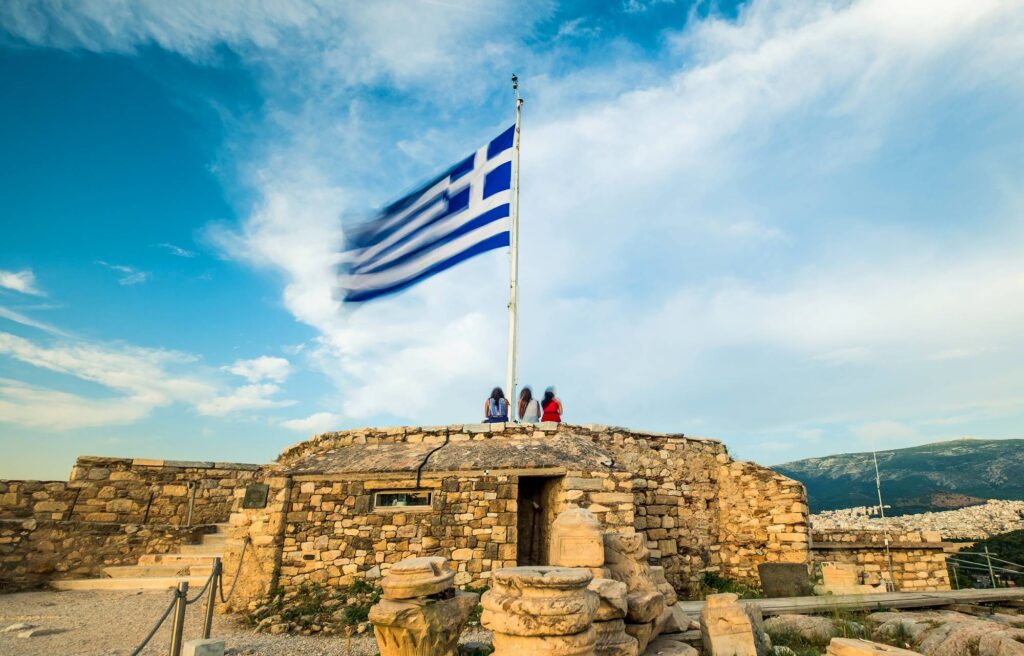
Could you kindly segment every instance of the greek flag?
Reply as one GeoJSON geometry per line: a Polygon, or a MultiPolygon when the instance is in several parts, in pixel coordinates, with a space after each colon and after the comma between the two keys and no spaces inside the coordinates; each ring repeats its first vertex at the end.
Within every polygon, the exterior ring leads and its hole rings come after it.
{"type": "Polygon", "coordinates": [[[344,302],[362,302],[400,291],[481,253],[509,245],[512,161],[514,125],[474,153],[415,191],[383,208],[373,220],[347,231],[341,283],[344,302]]]}

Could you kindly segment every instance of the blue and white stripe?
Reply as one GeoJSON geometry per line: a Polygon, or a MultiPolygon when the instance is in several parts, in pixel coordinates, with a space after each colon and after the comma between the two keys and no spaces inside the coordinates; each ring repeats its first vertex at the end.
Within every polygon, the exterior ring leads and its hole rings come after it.
{"type": "Polygon", "coordinates": [[[483,252],[510,245],[511,174],[514,131],[514,125],[480,149],[419,189],[383,208],[376,218],[347,232],[342,277],[343,299],[347,302],[361,302],[397,292],[483,252]]]}

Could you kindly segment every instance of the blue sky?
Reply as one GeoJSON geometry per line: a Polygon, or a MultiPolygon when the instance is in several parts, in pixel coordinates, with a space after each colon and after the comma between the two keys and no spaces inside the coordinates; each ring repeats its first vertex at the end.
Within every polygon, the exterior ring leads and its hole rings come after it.
{"type": "Polygon", "coordinates": [[[491,252],[397,296],[357,308],[339,307],[330,290],[344,220],[364,215],[482,145],[512,121],[511,72],[519,74],[525,99],[522,158],[521,381],[536,387],[557,384],[568,419],[720,437],[736,455],[769,464],[807,456],[968,436],[1018,438],[1024,403],[1024,258],[1020,257],[1024,201],[1024,6],[1010,0],[754,0],[744,3],[641,1],[588,3],[392,2],[155,2],[14,0],[0,6],[0,390],[0,477],[64,477],[79,453],[262,462],[313,432],[366,425],[475,422],[488,389],[504,380],[506,254],[491,252]]]}

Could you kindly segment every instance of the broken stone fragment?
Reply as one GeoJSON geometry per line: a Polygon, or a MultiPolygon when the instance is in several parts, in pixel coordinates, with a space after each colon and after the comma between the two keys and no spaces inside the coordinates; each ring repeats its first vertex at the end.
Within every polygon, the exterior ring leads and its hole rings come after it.
{"type": "Polygon", "coordinates": [[[408,558],[394,565],[381,583],[384,598],[394,600],[412,599],[438,594],[452,587],[455,574],[449,567],[446,558],[435,556],[408,558]]]}
{"type": "Polygon", "coordinates": [[[517,567],[496,570],[492,576],[492,588],[485,593],[481,601],[484,610],[481,619],[483,626],[497,633],[519,636],[565,636],[585,631],[590,625],[599,604],[598,596],[586,588],[592,577],[586,570],[554,567],[517,567]]]}
{"type": "Polygon", "coordinates": [[[589,627],[584,631],[570,635],[532,636],[515,636],[495,632],[493,638],[494,656],[591,656],[595,653],[596,635],[593,629],[589,627]]]}
{"type": "Polygon", "coordinates": [[[597,594],[600,602],[594,617],[594,621],[605,621],[625,618],[627,610],[627,588],[625,583],[605,578],[594,578],[587,588],[597,594]]]}
{"type": "Polygon", "coordinates": [[[626,632],[623,620],[618,619],[603,621],[595,621],[592,626],[596,635],[595,656],[637,656],[639,652],[639,646],[637,640],[626,632]]]}
{"type": "Polygon", "coordinates": [[[458,592],[454,597],[442,600],[426,599],[415,599],[399,600],[383,599],[369,610],[369,620],[372,624],[381,656],[456,656],[458,652],[458,640],[467,623],[470,614],[477,604],[478,597],[475,593],[458,592]]]}
{"type": "Polygon", "coordinates": [[[709,656],[757,656],[757,652],[750,618],[738,602],[738,596],[731,593],[709,595],[700,614],[701,631],[704,649],[709,656]]]}
{"type": "Polygon", "coordinates": [[[826,652],[826,656],[922,656],[917,652],[860,639],[838,638],[833,638],[829,644],[826,652]]]}

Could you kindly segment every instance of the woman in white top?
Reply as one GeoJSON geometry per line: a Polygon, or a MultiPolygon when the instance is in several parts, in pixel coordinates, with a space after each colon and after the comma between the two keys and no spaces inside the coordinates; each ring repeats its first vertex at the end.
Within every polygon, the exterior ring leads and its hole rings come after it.
{"type": "Polygon", "coordinates": [[[540,403],[532,395],[532,391],[529,386],[525,386],[521,392],[518,403],[518,413],[521,420],[526,423],[539,423],[541,416],[541,410],[540,403]]]}

